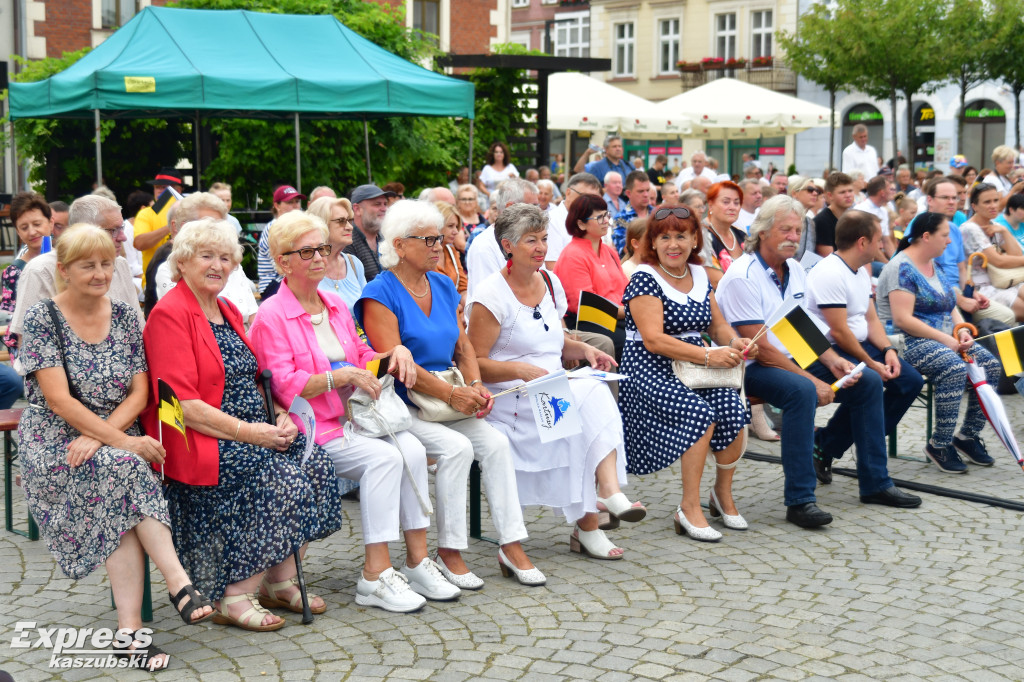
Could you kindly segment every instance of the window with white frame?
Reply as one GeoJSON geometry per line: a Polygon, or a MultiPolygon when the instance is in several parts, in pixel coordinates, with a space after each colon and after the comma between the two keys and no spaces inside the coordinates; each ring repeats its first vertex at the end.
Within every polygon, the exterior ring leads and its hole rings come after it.
{"type": "Polygon", "coordinates": [[[680,31],[680,19],[666,19],[658,21],[659,29],[658,35],[659,45],[659,75],[676,74],[676,64],[679,59],[680,31]]]}
{"type": "Polygon", "coordinates": [[[511,4],[512,8],[522,8],[529,7],[530,3],[530,0],[512,0],[511,4]]]}
{"type": "Polygon", "coordinates": [[[553,42],[554,56],[563,57],[590,57],[589,46],[590,20],[589,12],[556,15],[553,34],[554,38],[553,42]]]}
{"type": "Polygon", "coordinates": [[[773,56],[773,12],[770,10],[752,11],[751,20],[751,29],[752,43],[751,58],[773,56]]]}
{"type": "Polygon", "coordinates": [[[635,26],[633,22],[614,25],[614,57],[613,64],[615,77],[631,77],[635,75],[634,65],[635,61],[635,26]]]}
{"type": "Polygon", "coordinates": [[[736,19],[736,13],[729,13],[716,15],[716,57],[727,59],[736,58],[736,42],[737,38],[736,19]]]}
{"type": "Polygon", "coordinates": [[[124,25],[133,18],[139,9],[137,0],[102,0],[101,5],[101,14],[102,28],[116,28],[124,25]]]}

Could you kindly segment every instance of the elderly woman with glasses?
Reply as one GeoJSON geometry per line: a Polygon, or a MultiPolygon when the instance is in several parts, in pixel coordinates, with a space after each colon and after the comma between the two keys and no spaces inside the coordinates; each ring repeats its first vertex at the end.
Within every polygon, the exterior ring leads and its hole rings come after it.
{"type": "Polygon", "coordinates": [[[555,273],[564,286],[568,304],[567,322],[570,328],[576,326],[581,292],[586,291],[596,294],[614,303],[617,309],[615,330],[596,325],[586,330],[601,333],[612,338],[617,359],[621,355],[625,341],[625,334],[623,325],[624,309],[620,303],[628,281],[615,250],[602,240],[609,231],[610,216],[606,202],[602,197],[586,194],[580,195],[571,205],[566,220],[566,227],[572,236],[570,243],[564,248],[555,265],[555,273]]]}
{"type": "Polygon", "coordinates": [[[462,589],[480,589],[484,582],[469,570],[460,553],[468,546],[466,521],[467,481],[474,457],[480,464],[483,483],[499,538],[498,562],[502,573],[528,585],[541,585],[547,580],[526,555],[520,543],[527,535],[515,481],[515,472],[508,438],[484,421],[494,402],[481,380],[476,353],[463,328],[458,313],[459,296],[451,279],[436,271],[442,248],[442,216],[433,205],[405,200],[389,208],[381,229],[381,263],[388,269],[369,283],[355,310],[374,349],[387,352],[401,344],[410,350],[416,365],[416,391],[452,408],[441,422],[420,419],[421,412],[412,404],[405,385],[397,385],[398,394],[410,404],[411,432],[423,443],[427,456],[437,461],[436,486],[438,545],[437,563],[448,580],[462,589]],[[433,374],[454,367],[461,372],[464,382],[450,383],[433,374]]]}
{"type": "Polygon", "coordinates": [[[331,247],[331,254],[325,258],[325,273],[319,284],[319,288],[340,296],[350,310],[360,296],[367,283],[363,263],[354,256],[342,251],[352,243],[354,213],[350,200],[343,198],[321,197],[310,204],[306,212],[320,219],[327,225],[329,232],[327,241],[331,247]]]}
{"type": "Polygon", "coordinates": [[[683,496],[673,518],[676,531],[702,541],[718,541],[722,534],[709,526],[701,509],[700,482],[705,460],[710,450],[716,462],[716,481],[710,493],[709,507],[713,517],[721,517],[727,529],[744,530],[748,525],[736,509],[732,493],[733,471],[744,450],[743,428],[748,422],[745,406],[736,390],[728,388],[690,389],[674,376],[672,362],[679,359],[707,367],[730,368],[757,354],[757,346],[739,336],[721,314],[700,256],[703,236],[697,221],[687,208],[662,206],[653,211],[641,243],[644,264],[633,274],[624,296],[628,339],[620,371],[631,378],[620,387],[620,400],[625,428],[628,471],[645,475],[668,467],[681,458],[683,496]],[[707,347],[701,336],[706,333],[718,345],[707,347]]]}
{"type": "Polygon", "coordinates": [[[329,454],[338,477],[360,481],[360,503],[365,556],[363,571],[356,587],[356,603],[396,612],[410,612],[423,606],[425,597],[437,600],[455,599],[460,590],[447,582],[427,556],[426,529],[430,522],[418,497],[427,494],[426,452],[415,436],[403,430],[394,435],[397,447],[384,440],[344,431],[347,399],[357,387],[378,398],[382,387],[375,374],[366,370],[367,362],[391,358],[390,365],[399,380],[415,386],[417,373],[409,350],[398,344],[385,355],[376,353],[358,338],[348,307],[337,297],[319,287],[333,250],[325,224],[315,216],[295,211],[282,216],[270,227],[269,246],[276,270],[285,278],[277,294],[262,305],[250,332],[259,362],[273,372],[272,391],[281,404],[289,404],[298,395],[309,401],[316,417],[315,441],[329,454]],[[408,556],[399,574],[391,565],[388,543],[398,539],[400,525],[404,530],[408,556]]]}
{"type": "MultiPolygon", "coordinates": [[[[613,544],[598,526],[598,503],[617,519],[636,522],[647,516],[644,506],[630,502],[619,488],[626,480],[621,416],[606,382],[591,379],[574,379],[570,384],[573,400],[582,424],[582,433],[543,444],[524,391],[501,397],[487,419],[512,442],[520,504],[550,506],[575,525],[570,538],[570,550],[608,561],[621,559],[624,551],[613,544]]],[[[510,265],[491,275],[477,288],[469,305],[469,332],[486,386],[496,393],[560,370],[563,362],[585,360],[596,369],[609,370],[615,365],[611,357],[584,343],[567,339],[559,323],[567,305],[559,279],[540,272],[546,257],[547,216],[538,207],[518,203],[503,210],[497,221],[495,234],[510,265]]]]}

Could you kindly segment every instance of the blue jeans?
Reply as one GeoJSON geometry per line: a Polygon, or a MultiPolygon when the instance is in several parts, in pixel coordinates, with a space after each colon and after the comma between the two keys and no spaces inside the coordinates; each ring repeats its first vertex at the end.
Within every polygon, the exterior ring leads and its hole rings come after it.
{"type": "Polygon", "coordinates": [[[815,490],[817,482],[813,466],[813,431],[817,397],[814,385],[810,380],[793,372],[778,368],[766,367],[755,362],[746,367],[745,386],[749,395],[757,397],[782,410],[782,461],[785,480],[784,487],[784,505],[791,506],[816,501],[815,490]]]}
{"type": "Polygon", "coordinates": [[[23,393],[24,385],[24,381],[22,377],[10,367],[6,365],[0,364],[0,409],[7,409],[11,407],[23,393]]]}
{"type": "MultiPolygon", "coordinates": [[[[884,436],[892,433],[923,387],[924,379],[916,369],[906,361],[900,360],[901,371],[899,376],[883,383],[883,391],[884,436]]],[[[849,403],[844,402],[838,409],[826,427],[819,432],[819,442],[823,450],[838,458],[855,443],[851,426],[850,407],[849,403]]],[[[884,354],[868,341],[860,345],[872,359],[884,364],[884,354]]],[[[858,360],[837,346],[832,345],[839,355],[856,364],[858,360]]],[[[830,372],[828,381],[834,381],[830,372]]]]}

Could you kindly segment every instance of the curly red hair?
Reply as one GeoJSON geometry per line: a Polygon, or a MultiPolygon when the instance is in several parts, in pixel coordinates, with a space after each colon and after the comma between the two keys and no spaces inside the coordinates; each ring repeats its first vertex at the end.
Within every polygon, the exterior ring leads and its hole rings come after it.
{"type": "Polygon", "coordinates": [[[681,218],[670,212],[667,216],[659,220],[654,217],[660,209],[667,208],[672,209],[687,208],[676,205],[669,205],[664,204],[652,209],[647,219],[647,229],[641,239],[640,249],[642,262],[652,265],[659,263],[654,243],[659,235],[673,231],[692,234],[694,241],[694,247],[686,261],[698,265],[703,265],[703,259],[700,254],[703,248],[703,232],[696,218],[692,213],[687,218],[681,218]]]}

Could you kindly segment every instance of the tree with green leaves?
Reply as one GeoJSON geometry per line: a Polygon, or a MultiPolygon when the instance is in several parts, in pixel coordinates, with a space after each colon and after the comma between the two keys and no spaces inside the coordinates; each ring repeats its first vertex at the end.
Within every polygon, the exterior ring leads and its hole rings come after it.
{"type": "MultiPolygon", "coordinates": [[[[845,45],[856,20],[845,12],[839,12],[837,7],[816,2],[797,20],[796,32],[781,31],[778,35],[778,43],[785,55],[785,61],[796,74],[824,88],[829,94],[830,120],[836,121],[836,94],[847,89],[856,76],[851,69],[845,45]]],[[[829,159],[828,164],[829,168],[835,167],[835,137],[830,130],[829,159]]]]}
{"type": "Polygon", "coordinates": [[[1019,150],[1021,143],[1021,96],[1024,91],[1024,52],[1021,48],[1021,37],[1024,33],[1024,0],[991,0],[991,21],[994,28],[992,49],[988,55],[988,66],[991,78],[998,78],[1004,81],[1013,94],[1015,106],[1014,128],[1015,132],[1015,145],[1019,150]]]}
{"type": "MultiPolygon", "coordinates": [[[[989,66],[996,43],[997,26],[993,24],[990,6],[975,0],[951,0],[941,30],[945,45],[940,61],[949,68],[949,76],[959,89],[959,106],[957,122],[957,149],[962,152],[964,148],[964,125],[967,92],[990,79],[989,66]]],[[[1019,42],[1019,33],[1016,37],[1019,42]]]]}

